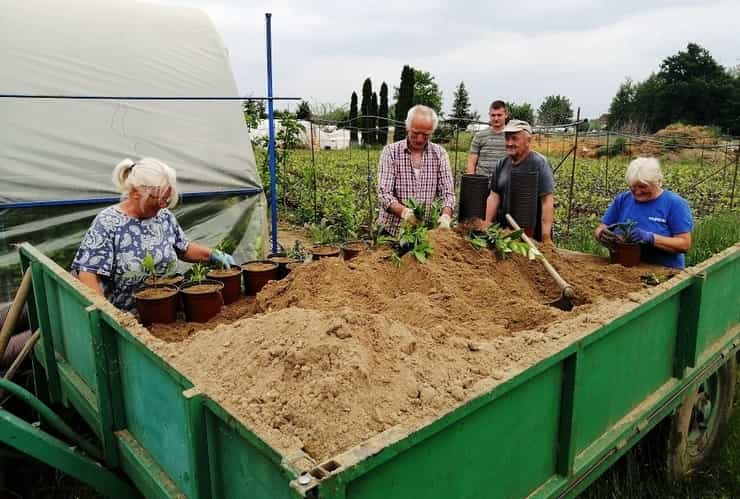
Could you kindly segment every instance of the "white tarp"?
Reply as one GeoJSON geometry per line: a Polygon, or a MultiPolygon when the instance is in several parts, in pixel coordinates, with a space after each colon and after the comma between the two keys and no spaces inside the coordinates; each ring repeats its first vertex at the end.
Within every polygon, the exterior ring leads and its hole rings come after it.
{"type": "MultiPolygon", "coordinates": [[[[177,169],[179,192],[206,192],[261,188],[240,101],[133,101],[0,99],[0,203],[32,201],[71,200],[116,196],[109,177],[115,164],[125,157],[155,156],[177,169]]],[[[0,93],[99,96],[238,96],[224,45],[207,16],[201,10],[133,2],[128,0],[0,0],[0,93]]]]}

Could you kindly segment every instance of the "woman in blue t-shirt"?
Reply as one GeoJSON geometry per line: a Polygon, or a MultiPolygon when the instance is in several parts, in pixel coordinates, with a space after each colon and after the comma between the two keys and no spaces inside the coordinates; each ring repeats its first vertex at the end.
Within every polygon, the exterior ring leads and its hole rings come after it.
{"type": "Polygon", "coordinates": [[[632,221],[636,222],[630,233],[632,240],[642,244],[642,261],[681,269],[685,267],[684,255],[692,245],[691,234],[693,222],[689,205],[681,196],[662,188],[663,176],[658,159],[638,157],[629,164],[625,177],[630,191],[620,193],[608,208],[594,234],[597,240],[606,246],[612,246],[616,240],[616,235],[611,229],[612,225],[632,221]]]}
{"type": "Polygon", "coordinates": [[[165,271],[171,263],[179,259],[189,262],[218,262],[226,265],[235,263],[232,256],[188,240],[170,209],[175,207],[178,201],[175,170],[161,161],[153,158],[143,158],[135,162],[129,159],[122,160],[113,170],[113,183],[122,194],[122,202],[104,209],[98,214],[86,234],[72,263],[72,269],[77,270],[81,281],[122,310],[131,310],[135,304],[133,293],[140,282],[125,275],[132,271],[142,271],[142,261],[148,252],[154,257],[156,267],[159,272],[165,271]]]}

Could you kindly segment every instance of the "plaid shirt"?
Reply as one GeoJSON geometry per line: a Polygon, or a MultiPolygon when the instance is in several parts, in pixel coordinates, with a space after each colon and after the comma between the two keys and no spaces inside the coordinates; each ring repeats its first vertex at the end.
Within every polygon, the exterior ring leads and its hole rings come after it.
{"type": "Polygon", "coordinates": [[[378,222],[385,230],[394,235],[398,235],[400,218],[389,212],[388,209],[395,201],[404,204],[410,197],[430,207],[434,199],[441,199],[443,207],[447,207],[454,211],[455,203],[454,186],[447,153],[443,147],[433,143],[427,143],[423,154],[421,167],[415,178],[410,153],[405,139],[385,146],[380,159],[377,190],[381,205],[381,211],[378,222]]]}

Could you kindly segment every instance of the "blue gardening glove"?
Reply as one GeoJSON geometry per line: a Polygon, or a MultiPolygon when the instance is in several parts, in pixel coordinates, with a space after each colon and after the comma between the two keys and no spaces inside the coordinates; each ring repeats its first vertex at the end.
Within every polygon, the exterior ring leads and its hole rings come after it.
{"type": "Polygon", "coordinates": [[[630,231],[630,237],[633,241],[653,246],[654,244],[655,237],[653,233],[639,228],[634,226],[630,231]]]}
{"type": "Polygon", "coordinates": [[[211,253],[209,260],[210,263],[215,263],[220,265],[225,268],[228,268],[233,265],[236,265],[235,261],[232,255],[228,254],[214,248],[211,253]]]}

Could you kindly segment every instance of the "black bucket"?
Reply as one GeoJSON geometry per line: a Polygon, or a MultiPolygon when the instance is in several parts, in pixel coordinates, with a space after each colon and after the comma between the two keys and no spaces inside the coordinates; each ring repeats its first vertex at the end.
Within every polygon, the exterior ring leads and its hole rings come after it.
{"type": "Polygon", "coordinates": [[[520,172],[513,169],[511,176],[509,202],[509,212],[521,228],[531,235],[535,230],[538,220],[538,208],[539,204],[538,193],[538,172],[520,172]]]}
{"type": "Polygon", "coordinates": [[[463,174],[461,181],[459,210],[458,219],[462,222],[475,218],[485,219],[487,198],[489,194],[489,177],[485,175],[469,174],[463,174]]]}

